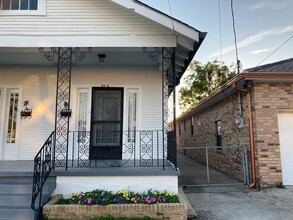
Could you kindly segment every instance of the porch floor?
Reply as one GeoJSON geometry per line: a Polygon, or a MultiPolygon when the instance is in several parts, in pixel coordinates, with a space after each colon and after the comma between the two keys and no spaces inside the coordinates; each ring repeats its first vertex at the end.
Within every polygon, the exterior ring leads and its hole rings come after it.
{"type": "MultiPolygon", "coordinates": [[[[65,168],[57,168],[52,172],[51,176],[179,176],[181,172],[170,166],[166,166],[164,170],[163,167],[96,167],[74,168],[69,168],[66,171],[65,168]]],[[[0,161],[0,176],[33,176],[33,161],[25,160],[21,160],[17,161],[0,161]]]]}
{"type": "Polygon", "coordinates": [[[0,161],[0,177],[3,176],[33,176],[33,161],[25,160],[20,160],[18,161],[0,161]]]}

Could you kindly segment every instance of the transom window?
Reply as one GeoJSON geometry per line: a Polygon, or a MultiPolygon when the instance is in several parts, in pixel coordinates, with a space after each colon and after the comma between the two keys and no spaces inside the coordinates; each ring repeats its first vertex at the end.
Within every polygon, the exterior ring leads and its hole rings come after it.
{"type": "Polygon", "coordinates": [[[0,10],[38,10],[38,0],[0,0],[0,10]]]}

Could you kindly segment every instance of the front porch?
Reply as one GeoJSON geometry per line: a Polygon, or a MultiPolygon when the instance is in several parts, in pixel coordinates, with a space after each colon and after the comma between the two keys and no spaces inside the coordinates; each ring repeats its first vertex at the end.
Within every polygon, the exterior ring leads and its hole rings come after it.
{"type": "MultiPolygon", "coordinates": [[[[163,167],[88,167],[84,168],[72,167],[68,167],[67,171],[61,167],[55,169],[55,171],[52,171],[51,176],[157,176],[168,176],[173,175],[180,176],[180,171],[171,166],[166,166],[164,170],[163,167]]],[[[23,160],[18,161],[0,161],[0,177],[33,177],[33,168],[34,164],[33,161],[23,160]]]]}
{"type": "MultiPolygon", "coordinates": [[[[53,195],[59,194],[68,195],[73,192],[88,191],[99,188],[104,189],[121,190],[121,188],[145,191],[149,189],[159,189],[171,191],[177,193],[172,188],[177,188],[180,171],[171,166],[159,167],[75,167],[70,166],[67,170],[63,167],[56,167],[47,178],[43,186],[37,185],[34,192],[41,190],[41,207],[53,195]]],[[[26,219],[34,219],[37,214],[31,209],[32,188],[35,181],[33,178],[33,171],[34,165],[33,161],[26,160],[12,161],[2,161],[0,163],[0,208],[1,218],[26,219]]],[[[34,208],[38,209],[40,196],[35,194],[36,203],[34,208]]]]}

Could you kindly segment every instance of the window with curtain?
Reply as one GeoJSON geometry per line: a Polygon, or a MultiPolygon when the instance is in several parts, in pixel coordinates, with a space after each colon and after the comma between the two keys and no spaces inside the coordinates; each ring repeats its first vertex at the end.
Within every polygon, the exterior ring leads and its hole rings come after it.
{"type": "Polygon", "coordinates": [[[6,143],[15,143],[16,138],[16,134],[17,120],[18,108],[19,94],[17,93],[10,93],[9,102],[9,106],[8,123],[7,134],[6,143]]]}
{"type": "Polygon", "coordinates": [[[78,106],[79,106],[78,113],[78,141],[82,143],[84,143],[86,140],[87,122],[88,103],[88,91],[79,91],[79,95],[78,106]]]}
{"type": "Polygon", "coordinates": [[[135,142],[136,137],[137,121],[137,94],[138,96],[137,90],[129,90],[128,95],[128,141],[131,142],[135,142]]]}

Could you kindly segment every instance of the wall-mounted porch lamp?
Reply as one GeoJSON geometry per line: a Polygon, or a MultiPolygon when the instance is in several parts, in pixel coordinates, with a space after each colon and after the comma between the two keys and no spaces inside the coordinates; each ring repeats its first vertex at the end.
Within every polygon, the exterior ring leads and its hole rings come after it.
{"type": "Polygon", "coordinates": [[[101,63],[104,63],[106,58],[106,55],[104,54],[97,54],[99,59],[100,64],[101,63]]]}

